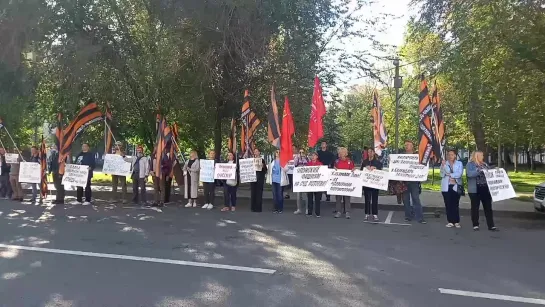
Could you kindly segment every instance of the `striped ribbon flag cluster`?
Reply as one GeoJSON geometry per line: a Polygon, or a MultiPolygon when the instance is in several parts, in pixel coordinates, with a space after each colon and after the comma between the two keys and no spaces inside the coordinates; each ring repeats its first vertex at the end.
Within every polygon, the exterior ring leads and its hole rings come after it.
{"type": "Polygon", "coordinates": [[[386,147],[387,143],[387,132],[385,127],[384,118],[382,107],[378,93],[379,92],[375,89],[373,93],[373,105],[371,110],[371,114],[373,122],[373,126],[374,144],[375,153],[380,156],[382,152],[386,147]]]}
{"type": "Polygon", "coordinates": [[[446,141],[445,130],[445,124],[443,118],[442,111],[440,107],[440,103],[437,84],[435,84],[431,99],[429,95],[428,85],[423,75],[422,77],[420,86],[419,103],[419,146],[418,151],[420,163],[427,165],[430,160],[437,162],[443,160],[445,155],[444,150],[446,141]]]}
{"type": "Polygon", "coordinates": [[[249,157],[253,156],[252,151],[254,148],[254,135],[256,131],[261,122],[254,111],[251,109],[250,102],[250,97],[249,92],[250,91],[246,90],[244,96],[244,102],[242,108],[242,113],[241,117],[243,126],[241,133],[241,149],[245,157],[249,157]]]}
{"type": "Polygon", "coordinates": [[[103,115],[95,102],[90,102],[84,106],[77,115],[65,129],[62,129],[62,115],[58,114],[58,121],[56,135],[57,140],[56,141],[59,152],[59,163],[60,168],[59,173],[63,174],[64,170],[65,162],[69,155],[74,141],[75,141],[88,126],[95,122],[103,119],[103,115]]]}

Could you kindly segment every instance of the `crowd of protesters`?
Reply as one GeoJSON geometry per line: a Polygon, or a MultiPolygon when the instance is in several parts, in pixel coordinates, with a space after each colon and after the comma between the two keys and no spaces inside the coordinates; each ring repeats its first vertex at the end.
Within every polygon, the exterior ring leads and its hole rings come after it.
{"type": "MultiPolygon", "coordinates": [[[[120,142],[116,142],[115,153],[132,164],[131,180],[133,189],[132,202],[138,205],[148,205],[161,207],[170,202],[171,189],[173,178],[184,187],[184,196],[187,201],[186,208],[199,207],[206,209],[213,209],[215,205],[215,193],[218,182],[203,183],[204,203],[201,207],[198,203],[198,193],[200,164],[197,152],[192,151],[188,160],[183,163],[169,157],[170,153],[165,153],[159,162],[153,157],[146,156],[142,147],[138,146],[134,157],[127,157],[120,142]],[[146,183],[151,175],[154,189],[154,201],[148,204],[146,194],[146,183]]],[[[292,169],[280,167],[279,152],[275,152],[275,158],[269,165],[262,157],[260,151],[256,148],[253,153],[255,158],[262,158],[261,169],[256,170],[256,181],[250,184],[250,208],[252,212],[263,212],[263,189],[266,181],[271,184],[274,207],[273,212],[279,214],[284,212],[284,199],[291,197],[287,193],[293,185],[292,169]]],[[[479,230],[479,209],[482,202],[488,228],[492,231],[497,231],[493,218],[492,201],[484,172],[491,167],[484,161],[482,152],[475,151],[466,167],[467,191],[471,200],[471,219],[474,230],[479,230]]],[[[442,162],[440,170],[441,179],[441,190],[444,201],[447,220],[446,228],[461,228],[459,209],[460,198],[466,191],[463,181],[464,166],[457,158],[457,152],[449,149],[446,160],[442,162]]],[[[293,168],[308,166],[324,165],[332,168],[346,170],[355,170],[355,164],[344,147],[339,148],[336,155],[329,150],[326,142],[322,142],[319,150],[309,154],[294,147],[294,157],[291,164],[293,168]]],[[[419,182],[407,182],[391,181],[389,185],[389,193],[397,195],[399,203],[403,202],[406,222],[414,220],[422,224],[426,224],[420,199],[421,187],[419,182]]],[[[5,149],[0,148],[0,197],[20,201],[24,198],[23,190],[18,180],[19,170],[19,163],[6,163],[5,149]]],[[[74,204],[90,205],[92,200],[92,179],[96,163],[95,155],[90,151],[89,144],[85,143],[75,159],[76,164],[88,166],[89,173],[86,187],[77,187],[77,196],[74,204]]],[[[331,197],[323,192],[309,192],[307,193],[295,193],[297,207],[294,214],[305,214],[309,216],[321,217],[321,203],[324,197],[327,203],[331,197]]],[[[65,194],[57,147],[52,146],[48,161],[48,169],[52,177],[56,192],[53,204],[64,204],[65,194]]],[[[234,212],[237,204],[237,191],[240,181],[237,165],[237,176],[233,179],[221,181],[224,198],[222,211],[234,212]]],[[[379,190],[371,188],[363,187],[363,194],[365,205],[365,221],[380,222],[378,208],[379,190]]],[[[351,196],[335,196],[334,218],[351,218],[351,196]]],[[[384,164],[372,148],[365,148],[362,156],[363,160],[360,169],[381,170],[384,164]]],[[[114,195],[114,201],[126,202],[127,190],[127,177],[112,175],[112,191],[114,195]],[[121,195],[117,192],[121,185],[121,195]]],[[[35,203],[40,202],[37,184],[31,184],[32,192],[30,202],[35,203]]],[[[39,162],[39,155],[37,147],[32,147],[29,162],[39,162]]],[[[405,141],[405,153],[414,154],[414,144],[410,141],[405,141]]],[[[225,162],[237,164],[237,160],[233,153],[228,153],[225,162]]],[[[216,161],[216,151],[209,151],[208,158],[216,161]]]]}

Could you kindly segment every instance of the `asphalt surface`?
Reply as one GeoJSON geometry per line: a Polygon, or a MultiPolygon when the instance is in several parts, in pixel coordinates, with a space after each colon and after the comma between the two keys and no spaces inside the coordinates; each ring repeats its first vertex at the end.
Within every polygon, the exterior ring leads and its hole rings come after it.
{"type": "MultiPolygon", "coordinates": [[[[473,232],[468,215],[462,217],[462,229],[446,229],[444,218],[428,219],[428,225],[369,224],[363,222],[363,211],[355,209],[351,220],[331,218],[331,205],[323,206],[322,218],[296,216],[286,211],[280,216],[269,212],[252,213],[243,207],[235,213],[170,206],[158,211],[99,202],[92,206],[39,206],[2,200],[0,204],[0,292],[0,306],[109,306],[237,306],[439,306],[443,307],[476,306],[491,307],[536,306],[525,303],[441,294],[439,288],[479,292],[545,300],[545,270],[543,264],[545,257],[545,218],[525,219],[498,218],[496,222],[501,231],[494,233],[484,230],[473,232]],[[214,267],[215,264],[274,270],[272,274],[214,267]],[[208,263],[210,267],[202,267],[180,262],[161,263],[165,259],[208,263]],[[48,250],[21,250],[12,246],[44,248],[48,250]],[[79,252],[90,252],[98,254],[73,255],[79,252]],[[150,258],[129,258],[125,256],[150,258]]],[[[390,223],[402,223],[402,212],[394,212],[390,223]]],[[[380,212],[383,222],[389,212],[380,212]]]]}

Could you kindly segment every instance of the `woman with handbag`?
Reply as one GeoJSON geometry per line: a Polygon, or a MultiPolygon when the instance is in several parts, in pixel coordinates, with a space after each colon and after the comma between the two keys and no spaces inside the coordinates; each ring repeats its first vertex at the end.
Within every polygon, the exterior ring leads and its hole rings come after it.
{"type": "Polygon", "coordinates": [[[448,228],[456,227],[457,228],[461,228],[459,210],[459,204],[460,198],[464,193],[463,185],[461,180],[463,173],[463,163],[457,160],[457,152],[452,149],[447,152],[447,161],[443,161],[440,171],[440,174],[442,178],[441,183],[441,189],[444,200],[446,210],[447,220],[448,222],[446,226],[448,228]]]}
{"type": "Polygon", "coordinates": [[[490,169],[489,165],[484,160],[484,156],[482,151],[475,151],[472,156],[466,167],[466,173],[468,181],[468,192],[471,202],[471,216],[474,230],[479,231],[479,209],[481,202],[482,202],[488,228],[491,231],[498,231],[498,228],[494,225],[492,206],[492,198],[488,186],[485,174],[486,170],[490,169]]]}

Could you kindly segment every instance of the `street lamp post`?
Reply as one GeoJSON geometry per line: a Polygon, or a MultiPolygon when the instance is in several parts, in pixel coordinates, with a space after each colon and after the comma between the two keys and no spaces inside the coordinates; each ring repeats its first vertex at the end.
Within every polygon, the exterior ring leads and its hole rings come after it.
{"type": "Polygon", "coordinates": [[[394,58],[393,64],[395,67],[394,86],[396,94],[396,99],[395,103],[396,107],[395,112],[395,149],[398,154],[399,152],[399,90],[402,86],[402,78],[399,74],[399,69],[400,61],[397,57],[395,60],[394,58]]]}

